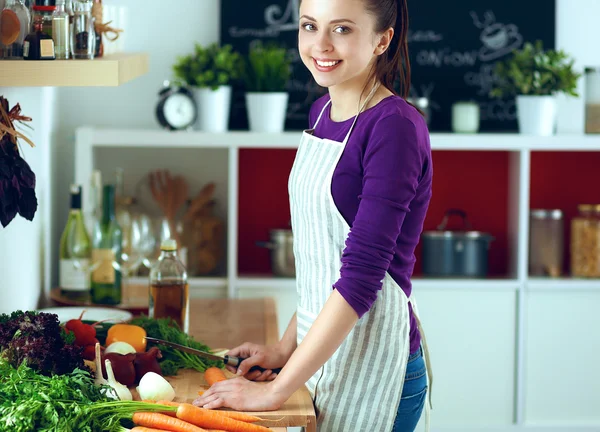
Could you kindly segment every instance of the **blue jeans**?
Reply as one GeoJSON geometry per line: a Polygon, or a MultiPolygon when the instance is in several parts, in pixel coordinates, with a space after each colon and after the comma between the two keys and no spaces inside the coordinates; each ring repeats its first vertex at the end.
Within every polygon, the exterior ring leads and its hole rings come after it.
{"type": "Polygon", "coordinates": [[[401,399],[394,424],[393,432],[410,432],[414,431],[419,421],[427,396],[427,385],[426,368],[421,348],[409,356],[404,384],[402,391],[401,399]]]}

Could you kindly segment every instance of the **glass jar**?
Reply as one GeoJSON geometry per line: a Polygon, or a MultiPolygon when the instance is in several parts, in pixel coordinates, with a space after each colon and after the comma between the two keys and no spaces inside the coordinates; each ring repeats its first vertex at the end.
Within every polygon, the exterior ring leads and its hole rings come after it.
{"type": "Polygon", "coordinates": [[[583,204],[578,206],[578,215],[571,220],[571,242],[570,246],[571,262],[571,276],[576,277],[591,278],[600,277],[600,205],[595,205],[583,204]]]}
{"type": "Polygon", "coordinates": [[[593,68],[589,67],[585,69],[585,133],[594,134],[600,133],[600,67],[593,68]]]}
{"type": "Polygon", "coordinates": [[[23,47],[25,39],[31,29],[31,18],[29,10],[22,0],[6,0],[5,6],[0,13],[0,25],[3,29],[0,35],[0,59],[23,59],[23,47]]]}
{"type": "Polygon", "coordinates": [[[529,275],[534,276],[557,277],[561,276],[562,272],[564,253],[564,227],[563,212],[558,209],[535,209],[530,211],[530,231],[529,254],[529,275]]]}
{"type": "Polygon", "coordinates": [[[71,30],[71,50],[74,59],[93,59],[95,48],[95,37],[94,20],[91,13],[93,4],[91,1],[79,0],[73,0],[72,4],[73,10],[73,22],[71,30]]]}
{"type": "Polygon", "coordinates": [[[33,22],[41,20],[42,24],[42,32],[51,37],[52,39],[53,35],[53,28],[52,24],[54,11],[56,10],[56,6],[44,6],[36,5],[32,7],[33,11],[33,22]]]}

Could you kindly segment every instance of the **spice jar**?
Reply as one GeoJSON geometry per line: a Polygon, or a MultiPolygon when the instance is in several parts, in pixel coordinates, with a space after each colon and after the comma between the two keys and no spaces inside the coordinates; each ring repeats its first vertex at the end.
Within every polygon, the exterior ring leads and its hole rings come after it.
{"type": "Polygon", "coordinates": [[[530,231],[529,254],[529,274],[532,276],[543,276],[558,277],[562,274],[562,270],[564,253],[564,229],[563,212],[558,209],[535,209],[530,211],[530,231]]]}
{"type": "Polygon", "coordinates": [[[56,6],[48,6],[36,5],[32,7],[33,13],[32,21],[35,22],[41,19],[42,31],[52,39],[53,35],[53,28],[52,24],[53,18],[53,14],[56,9],[56,6]]]}
{"type": "Polygon", "coordinates": [[[72,2],[73,10],[73,25],[71,33],[72,54],[74,59],[93,59],[95,48],[95,38],[94,21],[92,15],[92,2],[83,0],[75,0],[72,2]]]}
{"type": "Polygon", "coordinates": [[[594,68],[589,67],[585,69],[585,133],[595,134],[600,133],[600,67],[594,68]]]}
{"type": "Polygon", "coordinates": [[[571,259],[571,273],[573,277],[600,277],[600,205],[595,205],[583,204],[578,206],[578,215],[571,220],[571,243],[570,247],[571,259]]]}

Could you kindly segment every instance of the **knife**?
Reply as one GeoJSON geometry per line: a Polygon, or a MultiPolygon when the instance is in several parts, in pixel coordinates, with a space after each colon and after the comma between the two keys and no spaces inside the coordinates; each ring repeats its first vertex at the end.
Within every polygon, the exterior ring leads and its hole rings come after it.
{"type": "MultiPolygon", "coordinates": [[[[237,368],[245,358],[226,355],[224,356],[220,356],[171,342],[156,338],[150,337],[144,337],[148,342],[152,342],[174,348],[184,352],[206,358],[215,361],[221,361],[225,364],[237,368]]],[[[266,369],[256,365],[256,366],[251,367],[250,371],[255,371],[257,370],[262,372],[266,370],[266,369]]],[[[282,368],[276,368],[271,370],[275,373],[279,373],[282,368]]]]}

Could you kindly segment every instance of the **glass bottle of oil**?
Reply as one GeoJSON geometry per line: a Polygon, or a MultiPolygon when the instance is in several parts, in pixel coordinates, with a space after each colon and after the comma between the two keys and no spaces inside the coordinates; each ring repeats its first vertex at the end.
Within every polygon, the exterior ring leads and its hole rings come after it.
{"type": "Polygon", "coordinates": [[[186,334],[189,330],[189,290],[186,269],[177,254],[177,242],[171,238],[164,240],[161,244],[161,253],[156,263],[152,268],[150,274],[149,305],[149,316],[152,318],[172,318],[186,334]]]}

